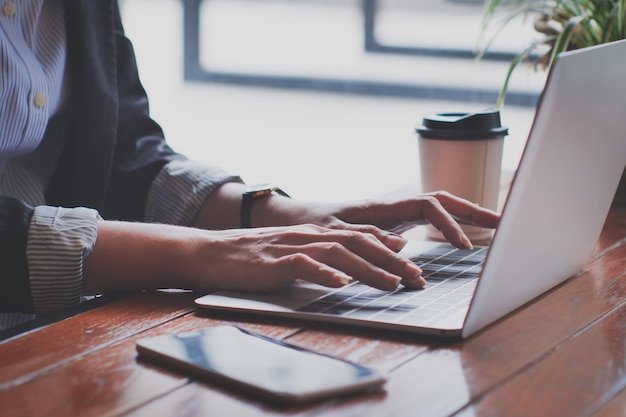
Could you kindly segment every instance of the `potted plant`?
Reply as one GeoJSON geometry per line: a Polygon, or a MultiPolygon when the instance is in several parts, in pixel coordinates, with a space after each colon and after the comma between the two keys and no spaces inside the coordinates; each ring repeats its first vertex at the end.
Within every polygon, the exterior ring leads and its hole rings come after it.
{"type": "Polygon", "coordinates": [[[493,41],[509,23],[519,18],[533,18],[533,27],[538,35],[511,63],[498,99],[498,107],[502,106],[511,75],[517,66],[524,61],[544,70],[550,67],[556,56],[561,52],[600,44],[626,38],[626,0],[486,0],[483,19],[483,37],[489,29],[494,33],[486,42],[482,50],[482,54],[490,47],[493,41]]]}
{"type": "MultiPolygon", "coordinates": [[[[521,18],[532,19],[534,31],[538,35],[511,62],[497,101],[497,108],[502,107],[511,76],[520,63],[525,62],[544,70],[549,68],[559,53],[618,40],[626,38],[626,0],[485,0],[482,32],[484,37],[489,30],[493,33],[486,41],[480,52],[479,57],[489,48],[494,40],[510,22],[521,18]]],[[[620,183],[614,202],[626,204],[626,169],[620,183]]]]}

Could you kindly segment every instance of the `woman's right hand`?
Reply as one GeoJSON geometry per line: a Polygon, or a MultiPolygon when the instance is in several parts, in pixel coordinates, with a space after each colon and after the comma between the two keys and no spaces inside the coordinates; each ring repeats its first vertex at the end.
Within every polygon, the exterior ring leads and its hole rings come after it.
{"type": "MultiPolygon", "coordinates": [[[[419,268],[409,260],[390,249],[373,234],[350,230],[329,229],[314,225],[307,225],[214,231],[164,225],[102,221],[99,225],[98,237],[94,250],[85,263],[83,287],[86,293],[98,293],[114,290],[169,288],[183,288],[206,292],[223,289],[258,291],[270,291],[281,287],[295,280],[300,279],[331,287],[339,287],[355,279],[379,289],[393,290],[401,283],[406,286],[418,288],[425,284],[419,268]]],[[[401,248],[405,242],[403,238],[386,233],[386,239],[399,239],[396,247],[401,248]]]]}

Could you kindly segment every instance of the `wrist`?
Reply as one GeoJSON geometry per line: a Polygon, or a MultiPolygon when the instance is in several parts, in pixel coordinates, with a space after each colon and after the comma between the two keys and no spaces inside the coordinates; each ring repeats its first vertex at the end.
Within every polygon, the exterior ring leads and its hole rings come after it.
{"type": "Polygon", "coordinates": [[[90,295],[115,290],[131,290],[169,288],[182,288],[182,277],[186,276],[187,261],[194,239],[194,233],[201,232],[196,229],[167,225],[105,221],[101,220],[94,250],[85,260],[84,290],[90,295]]]}
{"type": "Polygon", "coordinates": [[[265,225],[266,222],[262,221],[255,221],[260,219],[265,216],[254,216],[254,221],[253,219],[253,213],[255,206],[259,206],[257,212],[267,212],[268,204],[268,200],[272,200],[274,196],[290,198],[288,194],[278,187],[265,184],[248,187],[242,194],[242,197],[240,211],[240,226],[243,228],[250,228],[254,226],[258,226],[265,225]]]}
{"type": "Polygon", "coordinates": [[[246,185],[239,183],[226,183],[211,193],[203,204],[196,218],[192,224],[193,227],[212,230],[219,230],[240,228],[239,208],[240,210],[242,192],[246,189],[246,185]]]}

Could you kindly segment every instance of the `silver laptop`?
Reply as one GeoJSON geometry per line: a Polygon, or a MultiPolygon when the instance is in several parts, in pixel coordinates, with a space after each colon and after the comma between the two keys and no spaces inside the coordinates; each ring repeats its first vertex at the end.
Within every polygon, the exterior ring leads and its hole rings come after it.
{"type": "Polygon", "coordinates": [[[316,321],[459,338],[469,336],[581,271],[588,261],[596,244],[626,163],[626,40],[561,54],[553,65],[541,98],[524,152],[505,205],[500,224],[489,247],[472,250],[457,250],[447,245],[431,242],[411,241],[402,251],[422,267],[428,285],[422,290],[399,289],[392,292],[377,290],[356,281],[338,290],[299,281],[281,291],[269,294],[237,292],[217,292],[196,299],[197,305],[206,308],[246,312],[316,321]]]}

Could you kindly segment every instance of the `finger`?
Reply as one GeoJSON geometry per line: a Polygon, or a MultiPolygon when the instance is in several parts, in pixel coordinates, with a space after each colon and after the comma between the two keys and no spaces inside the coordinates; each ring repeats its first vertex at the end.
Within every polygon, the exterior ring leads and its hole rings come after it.
{"type": "Polygon", "coordinates": [[[436,229],[440,231],[449,242],[455,246],[461,248],[471,248],[472,246],[471,242],[465,234],[456,220],[443,206],[439,200],[435,195],[426,195],[422,201],[421,208],[421,215],[431,223],[436,229]]]}
{"type": "Polygon", "coordinates": [[[391,290],[396,288],[400,282],[414,287],[425,285],[425,281],[421,277],[422,272],[420,268],[409,260],[390,250],[380,243],[372,241],[366,238],[360,237],[358,233],[354,233],[347,240],[344,235],[340,241],[312,243],[299,247],[299,250],[314,259],[335,268],[368,285],[385,290],[391,290]]]}
{"type": "Polygon", "coordinates": [[[229,236],[249,236],[252,234],[259,236],[268,236],[279,235],[284,232],[286,237],[288,232],[321,233],[326,229],[320,226],[313,224],[297,224],[299,225],[285,226],[277,226],[257,227],[252,229],[248,228],[240,229],[230,229],[222,231],[216,231],[216,233],[222,232],[229,236]]]}
{"type": "MultiPolygon", "coordinates": [[[[422,286],[426,284],[421,275],[423,271],[413,262],[407,258],[398,254],[395,250],[389,248],[387,244],[379,240],[375,242],[365,241],[362,240],[363,232],[348,232],[341,242],[350,251],[362,257],[372,264],[400,277],[404,285],[408,284],[422,286]]],[[[407,243],[406,239],[399,237],[401,244],[400,250],[407,243]]],[[[356,227],[362,230],[369,230],[373,228],[380,231],[377,227],[356,227]]],[[[389,239],[392,234],[384,236],[389,239]]]]}
{"type": "Polygon", "coordinates": [[[401,251],[405,247],[408,242],[407,239],[398,234],[381,229],[373,225],[363,224],[352,224],[341,221],[339,221],[335,229],[339,229],[353,231],[363,233],[374,237],[392,251],[397,252],[401,251]]]}
{"type": "Polygon", "coordinates": [[[456,218],[460,222],[488,228],[497,228],[500,219],[500,215],[494,211],[486,208],[462,198],[443,191],[430,194],[436,198],[448,212],[456,218]]]}
{"type": "MultiPolygon", "coordinates": [[[[352,277],[377,288],[388,290],[396,288],[399,282],[411,287],[422,287],[426,283],[421,276],[422,270],[411,261],[393,251],[372,234],[353,230],[329,229],[312,225],[303,225],[292,227],[255,229],[256,237],[271,243],[267,248],[275,259],[291,259],[298,268],[302,268],[295,277],[329,286],[345,285],[346,277],[352,277]],[[319,269],[319,264],[327,265],[330,269],[319,269]],[[299,254],[308,256],[300,259],[299,254]],[[311,260],[317,262],[311,265],[311,260]],[[343,276],[336,274],[342,272],[343,276]]],[[[375,232],[380,230],[374,227],[358,226],[362,229],[375,232]]],[[[278,276],[293,278],[294,274],[280,275],[278,276]]]]}
{"type": "MultiPolygon", "coordinates": [[[[465,218],[477,223],[488,223],[481,226],[490,227],[497,224],[498,215],[490,211],[480,208],[465,200],[456,198],[444,192],[423,195],[398,201],[396,200],[368,202],[363,203],[359,210],[346,210],[341,217],[344,221],[354,224],[372,224],[383,230],[399,232],[407,230],[420,224],[430,223],[442,231],[448,240],[456,246],[466,248],[472,246],[458,224],[456,217],[465,218]],[[440,197],[453,213],[449,213],[439,200],[440,197]],[[477,210],[483,213],[484,219],[479,215],[475,215],[471,210],[477,210]]],[[[379,239],[391,249],[396,250],[406,243],[389,232],[388,236],[380,235],[379,239]]]]}
{"type": "Polygon", "coordinates": [[[274,244],[290,245],[295,246],[316,242],[348,241],[352,237],[357,236],[361,239],[365,238],[370,240],[374,244],[385,244],[385,246],[394,246],[393,250],[400,251],[406,243],[406,239],[381,230],[373,226],[363,225],[364,226],[352,225],[338,221],[344,225],[339,225],[334,228],[328,228],[310,224],[276,228],[259,228],[255,229],[257,236],[267,237],[274,244]]]}
{"type": "Polygon", "coordinates": [[[336,288],[346,285],[352,281],[351,277],[345,273],[330,266],[314,259],[302,252],[297,252],[279,258],[274,262],[278,270],[276,272],[278,276],[291,277],[294,279],[301,279],[321,285],[336,288]]]}
{"type": "Polygon", "coordinates": [[[397,288],[401,281],[400,277],[390,273],[376,266],[346,249],[340,244],[334,242],[332,243],[316,244],[306,245],[302,250],[316,260],[344,272],[353,278],[373,287],[383,290],[393,290],[397,288]]]}

